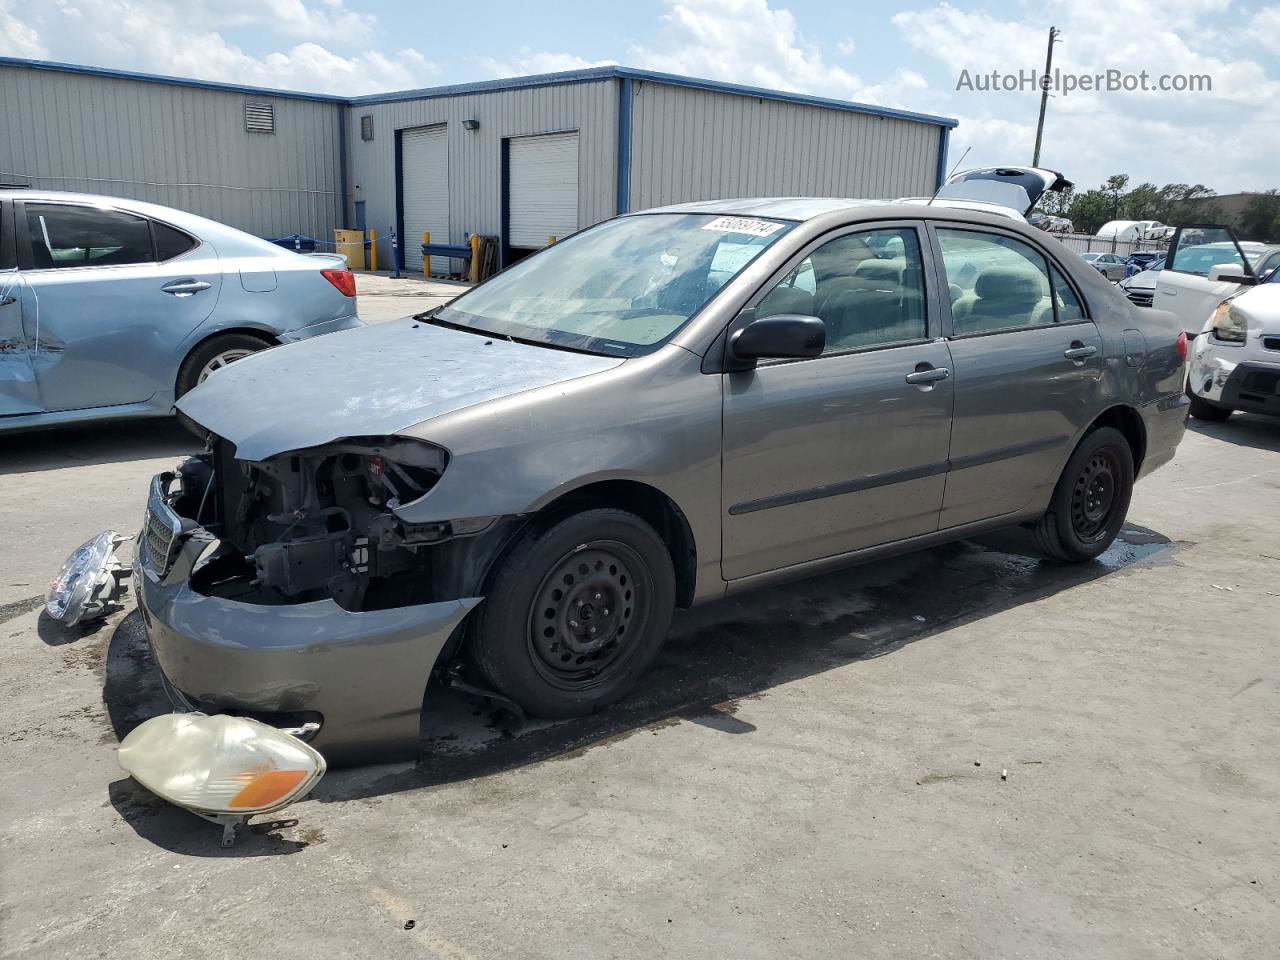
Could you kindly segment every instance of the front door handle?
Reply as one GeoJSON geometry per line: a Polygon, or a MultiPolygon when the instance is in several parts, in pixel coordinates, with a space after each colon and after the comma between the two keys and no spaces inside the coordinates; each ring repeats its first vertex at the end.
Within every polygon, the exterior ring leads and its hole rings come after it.
{"type": "Polygon", "coordinates": [[[1072,346],[1064,351],[1064,357],[1073,361],[1082,361],[1097,354],[1097,347],[1092,345],[1084,345],[1077,340],[1072,346]]]}
{"type": "Polygon", "coordinates": [[[933,367],[929,366],[915,371],[906,375],[905,380],[908,384],[918,385],[931,383],[949,378],[950,372],[949,368],[933,367]]]}
{"type": "Polygon", "coordinates": [[[165,292],[178,297],[185,297],[210,288],[210,283],[187,278],[173,281],[164,285],[161,289],[165,292]]]}

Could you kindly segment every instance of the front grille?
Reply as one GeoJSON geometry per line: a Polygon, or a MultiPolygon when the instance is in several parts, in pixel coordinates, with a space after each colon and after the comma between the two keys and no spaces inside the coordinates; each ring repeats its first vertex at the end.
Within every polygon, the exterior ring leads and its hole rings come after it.
{"type": "Polygon", "coordinates": [[[167,573],[173,558],[173,549],[177,538],[173,529],[148,508],[146,518],[146,528],[144,537],[148,563],[162,577],[167,573]]]}
{"type": "Polygon", "coordinates": [[[1126,291],[1126,295],[1131,302],[1140,307],[1151,307],[1153,303],[1153,291],[1144,289],[1135,289],[1131,288],[1126,291]]]}
{"type": "Polygon", "coordinates": [[[1241,385],[1240,391],[1241,395],[1248,394],[1258,398],[1265,398],[1280,395],[1280,374],[1267,371],[1251,371],[1246,374],[1241,385]]]}
{"type": "Polygon", "coordinates": [[[1265,336],[1263,339],[1263,345],[1265,349],[1280,351],[1280,336],[1265,336]]]}

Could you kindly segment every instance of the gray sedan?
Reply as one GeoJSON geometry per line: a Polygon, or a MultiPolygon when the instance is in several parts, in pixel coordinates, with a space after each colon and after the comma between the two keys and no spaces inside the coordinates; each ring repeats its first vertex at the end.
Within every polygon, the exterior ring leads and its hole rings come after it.
{"type": "Polygon", "coordinates": [[[0,431],[91,419],[169,415],[176,399],[212,373],[265,347],[357,326],[354,278],[339,256],[301,256],[233,228],[178,210],[136,201],[73,193],[0,190],[0,431]]]}
{"type": "Polygon", "coordinates": [[[1090,264],[1101,274],[1109,280],[1116,281],[1122,280],[1126,275],[1127,267],[1124,259],[1116,254],[1091,252],[1080,254],[1082,260],[1090,264]]]}
{"type": "Polygon", "coordinates": [[[1185,339],[1170,313],[1137,310],[1080,258],[1027,224],[966,210],[837,200],[762,199],[687,204],[615,218],[553,245],[437,310],[416,317],[283,347],[241,361],[180,399],[178,407],[208,438],[207,451],[153,481],[140,548],[139,599],[156,659],[178,707],[247,712],[296,731],[335,761],[414,753],[429,677],[462,680],[537,715],[584,715],[627,694],[656,655],[675,609],[851,562],[872,560],[1015,524],[1029,525],[1046,555],[1059,561],[1090,561],[1108,548],[1124,521],[1135,480],[1171,460],[1185,427],[1185,339]]]}

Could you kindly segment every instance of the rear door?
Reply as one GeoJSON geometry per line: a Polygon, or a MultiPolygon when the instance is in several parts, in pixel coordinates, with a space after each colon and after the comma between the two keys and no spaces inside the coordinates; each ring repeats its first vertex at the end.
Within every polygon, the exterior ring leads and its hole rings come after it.
{"type": "Polygon", "coordinates": [[[1240,267],[1245,276],[1254,281],[1253,271],[1230,227],[1219,225],[1188,225],[1177,228],[1172,238],[1166,265],[1157,278],[1154,307],[1171,311],[1178,316],[1189,336],[1197,335],[1221,302],[1243,289],[1245,285],[1235,282],[1208,279],[1213,266],[1228,265],[1240,267]]]}
{"type": "Polygon", "coordinates": [[[938,333],[939,300],[920,225],[903,221],[872,230],[856,230],[815,242],[748,306],[756,315],[799,314],[821,317],[828,331],[825,353],[809,360],[763,361],[750,370],[723,374],[723,574],[729,580],[936,531],[943,490],[953,403],[949,353],[938,333]]]}
{"type": "Polygon", "coordinates": [[[1082,298],[1046,251],[1013,234],[991,227],[934,223],[931,228],[942,272],[951,293],[947,332],[953,367],[955,402],[948,474],[940,524],[943,529],[1017,513],[1051,489],[1072,441],[1096,413],[1104,360],[1101,337],[1084,309],[1082,298]]]}
{"type": "Polygon", "coordinates": [[[0,417],[40,412],[41,406],[32,361],[33,335],[25,328],[21,294],[22,276],[17,272],[11,201],[0,201],[0,417]]]}
{"type": "Polygon", "coordinates": [[[172,389],[187,337],[211,313],[219,295],[222,277],[215,250],[172,226],[123,210],[87,204],[29,200],[14,204],[19,263],[23,274],[22,311],[34,333],[33,362],[43,404],[49,412],[144,402],[160,391],[172,389]]]}

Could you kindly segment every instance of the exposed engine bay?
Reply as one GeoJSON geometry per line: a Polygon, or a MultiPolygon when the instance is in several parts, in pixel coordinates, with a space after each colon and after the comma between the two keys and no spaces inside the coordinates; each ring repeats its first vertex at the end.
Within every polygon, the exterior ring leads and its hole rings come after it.
{"type": "Polygon", "coordinates": [[[407,524],[395,511],[429,493],[447,466],[448,452],[425,442],[400,438],[356,437],[258,462],[236,459],[231,443],[211,435],[208,449],[178,466],[181,489],[170,503],[180,517],[217,538],[191,572],[191,586],[197,592],[242,602],[280,605],[329,598],[350,611],[382,609],[466,594],[452,592],[481,577],[516,518],[485,517],[426,524],[407,524]]]}

